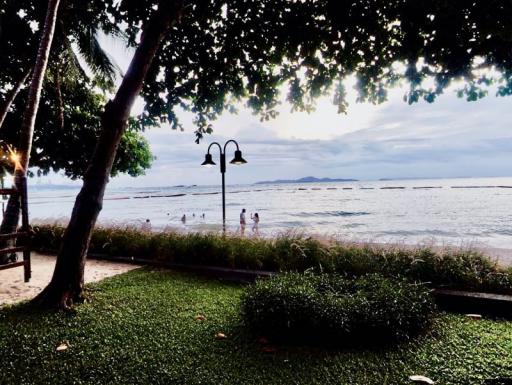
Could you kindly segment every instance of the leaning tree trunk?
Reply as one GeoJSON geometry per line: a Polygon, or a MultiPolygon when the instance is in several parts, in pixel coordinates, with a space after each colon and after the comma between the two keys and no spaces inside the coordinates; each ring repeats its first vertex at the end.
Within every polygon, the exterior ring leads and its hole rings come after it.
{"type": "Polygon", "coordinates": [[[64,105],[64,104],[62,92],[62,88],[59,65],[57,65],[56,73],[54,76],[56,91],[59,105],[58,106],[58,117],[59,127],[62,131],[64,129],[65,121],[64,114],[65,116],[64,105]]]}
{"type": "Polygon", "coordinates": [[[6,98],[3,103],[0,104],[0,133],[2,128],[5,118],[11,106],[22,87],[27,80],[32,70],[28,69],[22,76],[18,81],[12,90],[8,93],[6,98]]]}
{"type": "Polygon", "coordinates": [[[108,102],[102,116],[102,129],[92,158],[84,177],[84,182],[81,190],[76,199],[70,221],[64,235],[51,282],[33,301],[36,305],[53,308],[68,308],[82,299],[82,293],[84,282],[84,270],[86,257],[93,229],[102,206],[104,193],[120,141],[127,124],[132,106],[142,87],[148,70],[165,35],[171,26],[179,20],[183,7],[182,0],[178,0],[170,3],[166,1],[162,1],[159,8],[145,27],[139,44],[132,59],[128,70],[113,100],[108,102]]]}
{"type": "MultiPolygon", "coordinates": [[[[60,0],[49,0],[46,14],[44,27],[42,33],[28,93],[27,102],[20,129],[19,144],[17,150],[19,157],[19,163],[16,161],[15,174],[15,182],[16,188],[21,189],[19,183],[23,177],[25,177],[28,169],[36,116],[37,114],[43,81],[48,62],[50,50],[53,39],[58,8],[60,0]]],[[[11,196],[7,206],[7,211],[3,218],[0,228],[0,232],[12,232],[16,231],[19,218],[19,203],[14,202],[17,199],[11,196]]]]}
{"type": "MultiPolygon", "coordinates": [[[[10,195],[7,204],[6,210],[3,216],[2,222],[0,225],[0,234],[7,233],[12,233],[16,231],[19,220],[20,210],[20,201],[18,196],[10,195]]],[[[18,81],[13,89],[8,94],[5,100],[0,105],[0,132],[1,132],[4,121],[12,104],[31,73],[31,69],[28,69],[18,81]]],[[[4,264],[8,263],[14,259],[15,261],[15,255],[2,254],[0,257],[0,264],[4,264]]],[[[11,239],[8,241],[0,242],[0,248],[6,247],[14,243],[11,239]]]]}

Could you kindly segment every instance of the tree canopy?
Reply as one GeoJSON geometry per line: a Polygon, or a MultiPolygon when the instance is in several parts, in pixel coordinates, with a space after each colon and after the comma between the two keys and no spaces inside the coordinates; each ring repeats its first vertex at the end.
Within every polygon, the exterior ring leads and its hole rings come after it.
{"type": "MultiPolygon", "coordinates": [[[[44,175],[52,171],[56,172],[61,171],[68,177],[72,179],[81,178],[84,174],[93,151],[100,131],[101,112],[106,101],[104,96],[93,92],[82,83],[73,81],[67,82],[65,78],[61,86],[61,91],[64,102],[64,126],[61,127],[59,117],[59,99],[55,86],[52,81],[48,81],[44,89],[36,123],[31,161],[38,175],[44,175]]],[[[127,131],[123,136],[112,172],[113,177],[119,173],[126,173],[132,176],[142,175],[151,165],[153,158],[147,141],[138,131],[127,131]]],[[[6,118],[2,139],[7,143],[15,146],[19,130],[23,105],[25,100],[25,91],[18,98],[11,113],[6,118]]]]}
{"type": "MultiPolygon", "coordinates": [[[[51,59],[45,80],[41,104],[36,123],[31,162],[39,175],[62,170],[66,176],[75,179],[83,175],[93,151],[99,133],[101,112],[107,99],[100,91],[107,91],[112,89],[118,69],[98,43],[97,28],[117,36],[122,36],[122,32],[98,8],[87,7],[85,3],[67,0],[62,3],[51,59]],[[87,63],[87,71],[81,67],[77,54],[87,63]]],[[[13,1],[3,0],[0,15],[0,103],[12,86],[33,64],[37,48],[40,24],[45,16],[46,3],[30,0],[13,1]]],[[[124,135],[112,174],[127,173],[133,176],[141,175],[150,167],[153,158],[146,140],[138,133],[140,126],[135,122],[131,126],[132,130],[124,135]]],[[[22,113],[26,102],[26,90],[22,90],[15,100],[1,130],[0,140],[14,148],[17,146],[22,113]]]]}
{"type": "MultiPolygon", "coordinates": [[[[387,90],[399,81],[408,82],[409,90],[404,97],[409,104],[422,99],[432,103],[454,80],[460,81],[460,95],[472,101],[485,96],[490,86],[495,86],[499,96],[509,95],[512,91],[512,2],[505,0],[477,0],[470,2],[456,2],[445,0],[314,0],[307,1],[273,0],[229,1],[186,1],[184,17],[170,32],[153,64],[142,91],[146,103],[145,111],[139,118],[144,125],[153,125],[168,121],[175,128],[181,127],[176,111],[181,108],[195,113],[198,137],[211,130],[211,121],[224,111],[231,110],[237,102],[243,101],[264,119],[274,117],[279,100],[279,89],[284,85],[294,109],[310,111],[318,95],[331,94],[340,113],[347,109],[343,79],[351,75],[357,76],[358,100],[379,103],[386,100],[387,90]]],[[[135,45],[145,23],[158,7],[157,0],[125,0],[117,2],[108,2],[107,12],[113,16],[118,24],[126,23],[130,44],[135,45]]]]}
{"type": "MultiPolygon", "coordinates": [[[[74,66],[76,71],[82,70],[76,58],[75,49],[83,57],[96,80],[96,85],[107,85],[111,88],[118,69],[98,43],[97,35],[100,31],[122,37],[122,33],[115,23],[111,22],[104,10],[105,6],[100,2],[92,3],[69,0],[63,0],[59,8],[59,17],[52,49],[51,63],[54,68],[60,64],[67,66],[74,66]]],[[[23,71],[33,65],[40,34],[46,11],[46,2],[33,0],[0,0],[0,66],[0,92],[4,92],[5,85],[14,83],[23,71]]]]}
{"type": "MultiPolygon", "coordinates": [[[[287,99],[297,111],[312,111],[317,96],[330,94],[341,113],[346,111],[347,103],[343,79],[351,75],[357,76],[358,100],[379,103],[385,101],[388,89],[401,81],[409,83],[409,90],[404,97],[409,104],[423,99],[431,103],[455,80],[460,80],[460,95],[472,101],[485,96],[492,85],[500,96],[512,94],[512,28],[511,24],[512,4],[509,0],[474,1],[470,2],[391,0],[318,0],[304,1],[276,0],[226,1],[220,0],[184,2],[186,10],[180,23],[172,28],[153,63],[142,92],[145,103],[145,110],[137,119],[138,127],[147,127],[169,122],[173,128],[183,128],[177,113],[180,108],[194,113],[198,138],[212,131],[212,121],[224,111],[234,111],[236,105],[242,101],[265,120],[276,115],[279,102],[279,89],[287,88],[287,99]]],[[[56,45],[69,49],[63,35],[78,46],[81,53],[91,59],[93,73],[111,75],[95,77],[95,85],[111,86],[115,70],[101,53],[95,57],[94,52],[101,52],[94,37],[96,25],[107,33],[126,36],[129,45],[136,46],[145,24],[158,7],[159,0],[129,0],[117,1],[97,0],[82,2],[68,0],[63,2],[56,45]]],[[[0,22],[0,84],[10,84],[22,75],[21,70],[34,58],[30,48],[37,43],[37,33],[30,28],[43,16],[42,6],[34,0],[1,0],[0,22]],[[20,12],[24,17],[6,17],[8,10],[20,12]]],[[[75,170],[67,175],[78,175],[75,170]]]]}

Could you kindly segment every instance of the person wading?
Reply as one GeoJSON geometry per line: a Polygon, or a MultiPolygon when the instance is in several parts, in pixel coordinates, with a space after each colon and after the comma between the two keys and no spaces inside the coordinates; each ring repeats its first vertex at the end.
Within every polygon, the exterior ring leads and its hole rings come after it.
{"type": "Polygon", "coordinates": [[[244,235],[246,224],[246,218],[245,216],[246,210],[247,209],[243,208],[240,214],[240,231],[242,236],[244,235]]]}

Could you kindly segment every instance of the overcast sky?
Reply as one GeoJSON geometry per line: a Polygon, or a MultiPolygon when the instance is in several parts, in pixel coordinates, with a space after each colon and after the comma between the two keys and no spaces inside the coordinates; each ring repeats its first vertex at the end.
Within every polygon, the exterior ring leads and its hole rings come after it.
{"type": "MultiPolygon", "coordinates": [[[[157,186],[183,184],[219,184],[219,169],[200,167],[209,142],[233,138],[239,141],[244,157],[249,163],[242,166],[228,165],[227,184],[250,183],[262,180],[298,178],[311,175],[320,177],[365,179],[424,177],[465,177],[512,176],[512,98],[498,98],[492,95],[477,102],[470,102],[457,98],[453,89],[431,104],[423,102],[410,106],[403,102],[404,89],[395,89],[390,94],[389,101],[378,106],[354,103],[355,93],[349,92],[350,107],[347,115],[338,115],[329,98],[319,99],[317,110],[312,114],[290,112],[291,107],[284,102],[277,120],[262,122],[242,107],[237,115],[226,114],[214,123],[214,135],[206,136],[200,144],[195,144],[194,128],[186,114],[181,114],[186,126],[185,132],[174,131],[166,126],[145,132],[156,159],[145,177],[118,176],[111,181],[112,186],[157,186]]],[[[122,67],[126,67],[131,53],[110,42],[103,42],[122,67]]],[[[56,175],[41,179],[42,183],[65,183],[65,179],[56,175]]],[[[235,147],[228,147],[228,157],[232,156],[235,147]]],[[[214,151],[214,160],[218,158],[218,152],[214,151]]],[[[134,112],[141,108],[139,103],[134,112]]]]}

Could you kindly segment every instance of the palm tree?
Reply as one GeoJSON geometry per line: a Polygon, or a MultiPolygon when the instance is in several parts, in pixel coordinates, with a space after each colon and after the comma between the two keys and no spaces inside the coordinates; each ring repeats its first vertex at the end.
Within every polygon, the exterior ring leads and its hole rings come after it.
{"type": "MultiPolygon", "coordinates": [[[[77,20],[65,21],[60,18],[56,26],[56,33],[53,44],[55,54],[48,64],[50,75],[45,79],[55,87],[59,87],[60,79],[63,73],[79,73],[86,77],[94,76],[95,85],[104,91],[112,90],[116,76],[121,73],[120,68],[102,47],[98,40],[100,30],[108,31],[109,35],[125,39],[125,37],[117,25],[106,25],[98,23],[92,26],[77,22],[77,20]],[[81,62],[85,64],[90,74],[86,73],[82,67],[81,62]],[[73,27],[69,24],[79,24],[79,28],[73,27]],[[75,49],[72,47],[75,42],[75,49]]],[[[0,105],[0,131],[7,115],[16,97],[27,81],[32,69],[32,64],[26,64],[26,68],[17,78],[11,77],[11,82],[15,82],[13,88],[7,93],[0,105]]],[[[16,50],[20,50],[19,46],[9,42],[16,50]]],[[[19,7],[14,7],[10,13],[16,13],[19,7]]],[[[80,11],[76,17],[80,17],[80,11]]],[[[69,5],[64,2],[64,6],[69,5]]]]}
{"type": "Polygon", "coordinates": [[[7,94],[4,101],[0,105],[0,131],[2,128],[3,123],[8,112],[16,97],[24,85],[28,78],[30,74],[31,70],[26,70],[18,80],[14,86],[7,94]]]}
{"type": "MultiPolygon", "coordinates": [[[[44,25],[34,66],[30,86],[28,92],[27,104],[23,116],[20,132],[20,137],[18,150],[19,154],[19,165],[15,170],[15,186],[20,189],[21,187],[22,179],[26,177],[29,164],[29,160],[36,117],[40,99],[43,81],[48,63],[51,44],[52,44],[55,27],[60,0],[49,0],[44,25]]],[[[19,215],[19,199],[15,198],[8,201],[7,209],[4,215],[0,229],[0,233],[6,233],[16,231],[19,215]]]]}
{"type": "MultiPolygon", "coordinates": [[[[37,65],[41,51],[41,44],[48,41],[46,22],[51,21],[51,35],[48,46],[48,56],[55,29],[58,29],[53,44],[55,48],[52,61],[47,57],[40,79],[35,78],[38,74],[34,73],[29,91],[29,98],[21,126],[18,150],[22,157],[22,170],[15,171],[18,177],[25,175],[29,165],[29,160],[37,107],[30,104],[34,102],[39,103],[43,77],[46,75],[47,83],[56,89],[59,101],[60,126],[64,128],[64,102],[62,98],[61,87],[62,81],[74,81],[78,78],[90,77],[80,64],[81,59],[86,63],[87,69],[94,78],[96,85],[105,91],[112,89],[117,74],[121,72],[118,66],[101,46],[98,39],[100,25],[77,28],[70,28],[71,21],[66,22],[62,17],[58,23],[55,15],[55,20],[49,20],[47,15],[44,29],[41,36],[41,41],[35,66],[37,65]],[[37,91],[37,99],[29,99],[34,96],[37,91]],[[39,87],[39,91],[34,90],[35,86],[39,87]],[[73,41],[77,49],[73,49],[73,41]],[[72,35],[68,34],[71,29],[72,35]],[[34,117],[28,118],[29,115],[34,117]]],[[[6,209],[0,227],[0,233],[10,233],[16,231],[20,214],[19,201],[16,196],[11,196],[8,201],[6,209]]],[[[19,92],[29,76],[31,69],[29,69],[13,88],[0,106],[0,131],[6,115],[19,92]]],[[[123,37],[122,33],[116,25],[102,26],[113,35],[119,37],[123,37]]],[[[0,257],[0,265],[16,258],[16,254],[0,257]]],[[[80,12],[71,12],[75,15],[80,15],[80,12]]],[[[49,2],[48,6],[54,6],[53,2],[49,2]]],[[[76,23],[83,27],[84,23],[76,23]]],[[[0,244],[0,248],[5,246],[0,244]]]]}

